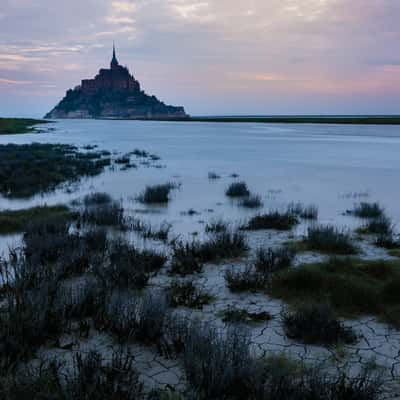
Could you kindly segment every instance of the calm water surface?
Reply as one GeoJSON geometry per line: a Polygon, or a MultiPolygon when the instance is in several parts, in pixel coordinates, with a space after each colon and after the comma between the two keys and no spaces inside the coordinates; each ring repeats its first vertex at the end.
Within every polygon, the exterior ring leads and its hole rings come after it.
{"type": "Polygon", "coordinates": [[[243,123],[199,123],[75,120],[64,120],[54,124],[56,131],[51,133],[4,136],[0,136],[0,143],[24,143],[37,142],[68,143],[80,146],[89,144],[96,145],[101,149],[123,153],[138,148],[160,155],[164,169],[141,167],[136,170],[106,172],[98,177],[85,179],[76,191],[69,193],[61,189],[48,195],[35,197],[28,200],[8,200],[0,197],[0,208],[17,209],[39,204],[53,204],[72,200],[92,191],[107,191],[117,198],[121,198],[131,213],[142,213],[143,219],[159,223],[165,220],[174,224],[174,232],[183,234],[203,230],[204,221],[219,217],[239,221],[256,212],[241,209],[224,196],[225,189],[234,179],[229,176],[236,173],[247,182],[251,190],[263,197],[266,209],[285,206],[288,202],[295,201],[318,204],[321,222],[351,227],[360,222],[352,218],[343,216],[342,212],[358,201],[380,201],[398,226],[400,222],[400,126],[295,125],[243,123]],[[173,193],[173,199],[167,207],[148,208],[134,201],[135,196],[148,184],[163,183],[170,180],[182,183],[181,189],[173,193]],[[209,171],[214,171],[222,177],[216,181],[209,181],[207,177],[209,171]],[[190,217],[181,214],[191,208],[200,213],[190,217]]]}

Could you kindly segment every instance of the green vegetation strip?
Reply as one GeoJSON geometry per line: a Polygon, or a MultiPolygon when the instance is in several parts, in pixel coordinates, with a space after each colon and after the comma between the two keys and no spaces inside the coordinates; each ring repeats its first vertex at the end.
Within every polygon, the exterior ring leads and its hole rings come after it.
{"type": "Polygon", "coordinates": [[[276,274],[268,291],[273,296],[295,304],[303,302],[325,302],[332,305],[337,312],[344,316],[376,315],[382,320],[395,326],[400,326],[400,260],[390,261],[368,261],[346,258],[334,258],[325,263],[304,265],[295,269],[290,269],[276,274]]]}
{"type": "Polygon", "coordinates": [[[72,217],[72,213],[67,206],[61,205],[56,205],[54,206],[40,206],[27,209],[17,210],[8,210],[0,211],[0,234],[6,234],[22,232],[26,229],[27,224],[33,223],[37,223],[43,220],[47,220],[53,218],[68,218],[72,217]]]}
{"type": "Polygon", "coordinates": [[[0,118],[0,134],[10,134],[25,133],[29,133],[34,131],[34,125],[49,123],[49,121],[43,120],[30,119],[16,118],[0,118]]]}
{"type": "Polygon", "coordinates": [[[50,191],[55,189],[59,184],[76,181],[85,176],[93,176],[99,174],[104,170],[105,166],[110,165],[110,158],[104,158],[100,152],[91,152],[85,153],[79,152],[75,146],[60,144],[42,144],[34,143],[27,145],[18,145],[12,144],[0,145],[0,193],[4,196],[10,198],[17,198],[30,197],[36,194],[50,191]]]}

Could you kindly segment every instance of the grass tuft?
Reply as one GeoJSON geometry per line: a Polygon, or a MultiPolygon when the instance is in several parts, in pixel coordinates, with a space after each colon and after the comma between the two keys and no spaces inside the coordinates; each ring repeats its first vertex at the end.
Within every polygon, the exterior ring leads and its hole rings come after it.
{"type": "Polygon", "coordinates": [[[144,239],[148,239],[159,240],[163,242],[167,242],[168,240],[169,234],[172,228],[171,224],[165,222],[156,227],[149,224],[136,218],[131,218],[129,221],[128,226],[134,231],[141,235],[144,239]]]}
{"type": "Polygon", "coordinates": [[[120,201],[109,201],[101,203],[96,203],[92,205],[86,206],[82,212],[81,211],[80,219],[83,224],[88,224],[96,226],[111,226],[116,227],[121,229],[125,229],[124,210],[120,201]]]}
{"type": "Polygon", "coordinates": [[[354,206],[353,210],[351,210],[347,211],[347,213],[355,216],[361,218],[370,219],[374,219],[378,218],[383,217],[385,212],[383,208],[381,207],[379,203],[373,203],[361,202],[359,203],[354,205],[354,206]]]}
{"type": "Polygon", "coordinates": [[[170,192],[178,187],[177,184],[169,182],[169,183],[151,186],[147,186],[143,192],[143,193],[138,196],[139,201],[145,204],[161,204],[168,203],[170,199],[169,196],[170,192]]]}
{"type": "Polygon", "coordinates": [[[287,211],[282,213],[277,210],[271,211],[265,214],[259,214],[249,220],[248,224],[243,228],[249,230],[265,230],[269,229],[280,230],[290,230],[299,223],[298,218],[293,214],[287,211]]]}
{"type": "Polygon", "coordinates": [[[244,235],[239,230],[230,230],[214,233],[204,242],[194,241],[187,243],[177,241],[172,244],[172,259],[170,273],[184,275],[201,272],[203,263],[207,262],[218,261],[222,259],[235,258],[240,256],[247,252],[248,245],[244,235]]]}
{"type": "Polygon", "coordinates": [[[244,198],[239,202],[239,206],[246,208],[250,208],[251,209],[263,207],[263,203],[260,195],[250,195],[244,198]]]}
{"type": "Polygon", "coordinates": [[[291,339],[295,339],[307,344],[335,345],[339,343],[352,344],[357,341],[357,336],[352,329],[344,326],[337,318],[331,306],[326,304],[315,304],[311,303],[300,306],[294,312],[285,312],[283,316],[283,322],[286,335],[291,339]]]}
{"type": "Polygon", "coordinates": [[[259,273],[255,270],[253,266],[249,265],[244,268],[245,269],[235,270],[232,266],[232,268],[226,270],[224,277],[227,285],[229,289],[233,292],[253,291],[262,290],[266,289],[267,283],[264,275],[259,273]]]}
{"type": "Polygon", "coordinates": [[[231,183],[225,193],[226,195],[227,196],[232,198],[249,196],[250,192],[245,182],[233,182],[235,183],[231,183]]]}
{"type": "Polygon", "coordinates": [[[383,235],[392,235],[394,230],[394,226],[390,218],[384,215],[383,216],[376,218],[370,220],[357,231],[360,233],[372,234],[383,235]]]}
{"type": "Polygon", "coordinates": [[[201,309],[212,301],[212,296],[196,286],[192,280],[186,281],[173,280],[167,288],[167,299],[169,303],[172,307],[184,306],[185,307],[201,309]]]}
{"type": "Polygon", "coordinates": [[[288,213],[291,214],[295,215],[303,219],[310,220],[317,220],[318,218],[318,213],[319,211],[317,206],[315,205],[310,205],[306,206],[301,203],[291,203],[288,207],[288,213]]]}
{"type": "Polygon", "coordinates": [[[333,254],[358,254],[358,249],[353,242],[349,233],[343,230],[340,230],[332,226],[316,225],[308,228],[306,237],[304,241],[308,249],[333,254]]]}

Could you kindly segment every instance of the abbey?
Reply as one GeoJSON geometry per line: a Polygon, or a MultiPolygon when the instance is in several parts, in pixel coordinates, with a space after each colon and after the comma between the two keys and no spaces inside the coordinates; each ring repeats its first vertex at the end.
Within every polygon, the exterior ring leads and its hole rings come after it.
{"type": "Polygon", "coordinates": [[[120,65],[116,57],[115,46],[113,46],[113,54],[109,69],[101,69],[94,79],[85,79],[81,81],[81,85],[67,91],[65,96],[56,107],[45,116],[45,118],[111,118],[146,119],[183,118],[187,116],[183,107],[179,107],[167,105],[160,101],[154,96],[149,96],[141,89],[140,84],[133,76],[126,67],[120,65]]]}

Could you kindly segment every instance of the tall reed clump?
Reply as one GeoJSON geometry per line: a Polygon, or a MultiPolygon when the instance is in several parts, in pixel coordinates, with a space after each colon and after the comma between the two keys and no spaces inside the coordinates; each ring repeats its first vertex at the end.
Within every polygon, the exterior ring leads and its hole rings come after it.
{"type": "Polygon", "coordinates": [[[310,250],[322,251],[323,252],[335,254],[358,254],[358,249],[353,242],[349,233],[343,230],[340,230],[334,226],[316,225],[308,228],[305,243],[310,250]]]}
{"type": "Polygon", "coordinates": [[[21,360],[25,360],[32,356],[36,349],[50,339],[58,337],[64,326],[64,321],[56,306],[56,301],[59,288],[59,276],[50,266],[41,264],[29,264],[22,255],[14,251],[9,262],[0,262],[0,280],[3,284],[1,296],[0,329],[0,341],[1,345],[0,358],[0,365],[2,372],[14,369],[21,360]]]}
{"type": "Polygon", "coordinates": [[[104,261],[104,265],[95,265],[92,270],[99,281],[106,287],[125,289],[143,289],[147,284],[150,277],[164,266],[167,260],[166,256],[151,250],[138,250],[135,246],[123,241],[118,240],[113,242],[109,243],[108,247],[107,256],[104,261]]]}
{"type": "Polygon", "coordinates": [[[204,305],[206,305],[210,303],[213,297],[203,289],[199,287],[191,280],[181,281],[177,280],[173,280],[169,285],[166,290],[168,303],[173,307],[183,306],[185,307],[202,309],[204,305]]]}
{"type": "Polygon", "coordinates": [[[239,206],[246,208],[253,209],[263,207],[263,204],[262,199],[260,195],[252,194],[248,196],[243,198],[239,203],[239,206]]]}
{"type": "Polygon", "coordinates": [[[138,197],[139,201],[145,204],[164,204],[169,202],[170,198],[169,196],[171,191],[180,187],[176,183],[168,182],[169,183],[151,186],[147,186],[144,190],[138,197]]]}
{"type": "Polygon", "coordinates": [[[318,206],[312,204],[310,205],[305,205],[299,202],[300,203],[290,203],[288,207],[288,213],[291,214],[295,215],[303,219],[308,220],[317,220],[318,218],[318,206]]]}
{"type": "Polygon", "coordinates": [[[194,241],[187,243],[177,241],[173,243],[172,248],[171,273],[183,275],[201,272],[203,263],[208,262],[217,261],[222,259],[239,257],[248,251],[248,245],[246,239],[242,232],[236,229],[221,230],[217,232],[211,232],[208,238],[204,242],[194,241]]]}
{"type": "Polygon", "coordinates": [[[243,269],[236,270],[233,268],[227,269],[224,276],[228,287],[232,292],[265,290],[271,283],[274,274],[289,267],[292,263],[296,254],[294,249],[287,247],[281,247],[274,249],[270,248],[266,249],[258,249],[252,261],[243,269]]]}
{"type": "Polygon", "coordinates": [[[250,192],[245,182],[235,182],[230,184],[225,193],[226,195],[227,196],[232,198],[249,196],[250,192]]]}
{"type": "Polygon", "coordinates": [[[352,329],[344,326],[337,318],[331,306],[327,304],[319,304],[309,303],[301,306],[292,312],[286,312],[283,317],[283,322],[286,335],[290,338],[298,340],[305,343],[312,344],[334,345],[340,343],[351,344],[357,342],[357,336],[352,329]]]}
{"type": "Polygon", "coordinates": [[[354,206],[353,210],[349,210],[348,213],[358,217],[360,218],[371,219],[379,218],[383,216],[384,216],[385,212],[384,208],[379,205],[381,204],[374,202],[376,203],[361,202],[359,203],[354,205],[354,206]]]}
{"type": "Polygon", "coordinates": [[[8,376],[0,386],[0,393],[5,399],[12,400],[29,399],[53,399],[57,400],[82,399],[92,399],[107,400],[111,399],[126,400],[136,400],[145,398],[142,384],[139,379],[139,374],[136,369],[133,355],[119,349],[113,351],[111,361],[106,361],[99,352],[93,351],[86,354],[78,353],[74,356],[72,367],[66,370],[63,365],[55,360],[44,362],[37,366],[25,367],[13,375],[8,376]]]}
{"type": "Polygon", "coordinates": [[[150,291],[141,296],[137,294],[133,296],[126,293],[114,293],[107,304],[104,318],[101,322],[106,330],[112,334],[119,342],[136,341],[148,344],[158,344],[163,336],[166,322],[169,316],[168,312],[167,303],[164,293],[157,291],[150,291]]]}
{"type": "Polygon", "coordinates": [[[283,231],[290,230],[294,227],[299,223],[297,216],[292,213],[288,211],[281,212],[277,210],[273,210],[266,213],[257,215],[251,218],[247,224],[243,228],[247,230],[266,230],[271,229],[283,231]]]}
{"type": "Polygon", "coordinates": [[[85,208],[81,211],[80,220],[83,224],[88,224],[98,226],[110,226],[125,229],[124,209],[120,201],[109,200],[101,194],[96,197],[85,198],[85,208]]]}

